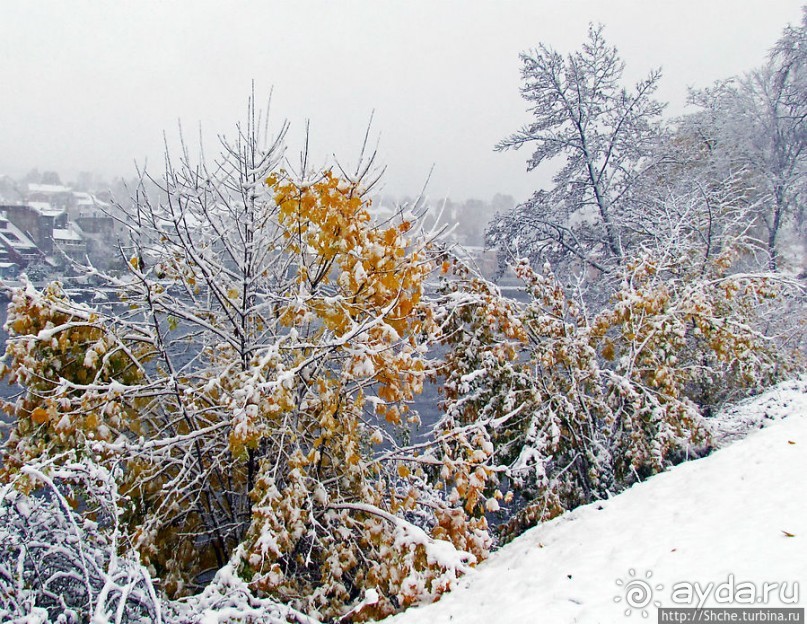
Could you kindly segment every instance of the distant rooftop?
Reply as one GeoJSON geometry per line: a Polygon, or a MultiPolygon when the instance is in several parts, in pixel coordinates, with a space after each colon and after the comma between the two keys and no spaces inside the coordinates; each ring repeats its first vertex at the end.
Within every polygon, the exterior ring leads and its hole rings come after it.
{"type": "Polygon", "coordinates": [[[86,192],[73,192],[74,198],[75,196],[77,206],[82,207],[92,206],[93,207],[107,207],[108,204],[100,200],[93,194],[86,192]]]}
{"type": "Polygon", "coordinates": [[[78,232],[71,228],[62,229],[60,228],[53,228],[53,240],[59,242],[57,241],[62,241],[79,242],[83,240],[81,235],[78,232]]]}
{"type": "Polygon", "coordinates": [[[38,184],[30,183],[27,185],[29,193],[43,193],[48,194],[71,193],[72,189],[66,186],[62,185],[38,184]]]}
{"type": "Polygon", "coordinates": [[[4,218],[0,218],[3,223],[3,228],[0,229],[0,236],[7,244],[21,253],[30,253],[38,250],[37,246],[18,228],[11,222],[4,218]]]}
{"type": "Polygon", "coordinates": [[[50,203],[46,202],[27,202],[27,205],[34,209],[40,214],[44,216],[58,216],[64,213],[64,209],[58,208],[54,208],[50,203]]]}

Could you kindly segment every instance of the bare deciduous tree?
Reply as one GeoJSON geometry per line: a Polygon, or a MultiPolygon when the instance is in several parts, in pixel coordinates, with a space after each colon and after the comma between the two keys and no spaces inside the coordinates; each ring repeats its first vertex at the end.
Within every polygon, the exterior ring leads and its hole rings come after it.
{"type": "Polygon", "coordinates": [[[532,122],[497,145],[496,150],[517,149],[529,144],[535,149],[527,163],[530,171],[559,157],[565,157],[565,164],[554,176],[552,189],[537,191],[529,201],[494,219],[487,233],[488,243],[534,259],[571,259],[602,271],[608,271],[622,263],[628,242],[623,223],[631,202],[633,187],[647,166],[647,158],[659,132],[658,120],[664,106],[652,98],[661,75],[656,69],[629,91],[621,84],[624,65],[616,50],[605,41],[601,27],[590,26],[588,38],[580,50],[565,57],[545,45],[521,55],[523,84],[521,91],[534,118],[532,122]]]}

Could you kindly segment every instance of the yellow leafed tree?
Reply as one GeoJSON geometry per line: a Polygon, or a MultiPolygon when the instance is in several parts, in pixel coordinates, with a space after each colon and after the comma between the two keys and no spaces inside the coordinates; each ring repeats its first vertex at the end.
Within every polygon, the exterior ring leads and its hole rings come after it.
{"type": "MultiPolygon", "coordinates": [[[[269,596],[323,619],[380,617],[440,595],[470,565],[486,555],[490,542],[484,515],[445,495],[434,475],[435,456],[405,445],[409,430],[419,419],[410,402],[421,391],[429,363],[424,348],[435,331],[433,309],[424,299],[425,282],[432,269],[428,238],[418,231],[417,215],[400,214],[381,225],[373,219],[361,176],[353,180],[324,171],[294,176],[279,168],[284,131],[265,148],[252,121],[214,162],[193,164],[185,150],[177,167],[169,158],[163,180],[144,180],[129,211],[119,252],[127,272],[117,276],[96,274],[118,292],[119,303],[102,311],[73,303],[55,284],[43,292],[18,292],[9,311],[11,336],[6,359],[10,378],[24,386],[23,398],[6,408],[17,420],[3,460],[7,480],[28,463],[73,448],[82,449],[116,475],[127,539],[170,597],[197,592],[223,567],[235,570],[255,594],[269,596]]],[[[484,458],[463,463],[469,471],[484,458]]]]}

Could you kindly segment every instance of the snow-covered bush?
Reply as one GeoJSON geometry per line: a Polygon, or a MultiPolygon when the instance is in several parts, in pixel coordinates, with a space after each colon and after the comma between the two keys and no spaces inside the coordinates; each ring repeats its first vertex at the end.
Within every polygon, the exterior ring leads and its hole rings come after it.
{"type": "Polygon", "coordinates": [[[728,274],[733,256],[729,250],[695,272],[687,258],[661,261],[646,255],[626,265],[621,286],[609,305],[595,314],[586,314],[585,303],[569,296],[547,266],[538,274],[524,261],[514,267],[530,295],[525,305],[501,296],[497,289],[457,263],[446,265],[442,304],[437,315],[448,351],[439,374],[444,378],[442,430],[447,443],[462,447],[466,456],[485,460],[472,474],[442,469],[457,495],[471,490],[487,511],[498,510],[503,482],[519,489],[523,507],[502,531],[506,536],[585,502],[606,497],[690,454],[704,452],[709,442],[701,411],[724,398],[758,390],[798,368],[798,355],[760,329],[758,314],[770,300],[782,305],[788,281],[777,275],[728,274]]]}
{"type": "Polygon", "coordinates": [[[244,580],[234,573],[233,564],[221,569],[202,593],[182,600],[166,600],[159,587],[159,579],[154,579],[140,562],[118,520],[128,501],[122,500],[117,491],[116,476],[93,460],[93,449],[89,446],[80,452],[67,452],[43,462],[26,464],[12,480],[0,489],[0,619],[5,622],[48,624],[67,624],[73,622],[148,624],[235,623],[285,624],[292,621],[304,624],[310,621],[305,615],[271,599],[257,597],[244,580]]]}
{"type": "Polygon", "coordinates": [[[124,542],[126,537],[118,521],[121,507],[115,480],[110,472],[87,458],[85,453],[72,452],[43,463],[25,465],[14,478],[0,489],[0,619],[5,622],[52,623],[91,622],[95,624],[125,622],[163,622],[161,604],[153,580],[124,542]]]}

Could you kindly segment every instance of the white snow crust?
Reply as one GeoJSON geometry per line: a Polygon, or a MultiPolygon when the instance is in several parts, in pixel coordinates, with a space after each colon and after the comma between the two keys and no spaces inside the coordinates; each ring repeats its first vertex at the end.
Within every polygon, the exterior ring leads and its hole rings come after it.
{"type": "Polygon", "coordinates": [[[434,604],[409,610],[385,621],[391,624],[425,623],[500,624],[529,622],[535,624],[657,622],[657,607],[696,607],[673,599],[673,588],[683,583],[712,589],[701,605],[735,607],[746,605],[718,603],[714,589],[732,579],[735,584],[789,583],[784,603],[775,590],[763,606],[807,607],[807,384],[804,379],[780,385],[711,419],[718,451],[702,459],[683,463],[610,499],[584,506],[529,531],[491,556],[458,583],[458,587],[434,604]],[[651,586],[653,600],[646,609],[632,609],[626,615],[625,584],[638,578],[651,586]],[[798,602],[789,601],[794,585],[798,585],[798,602]]]}

